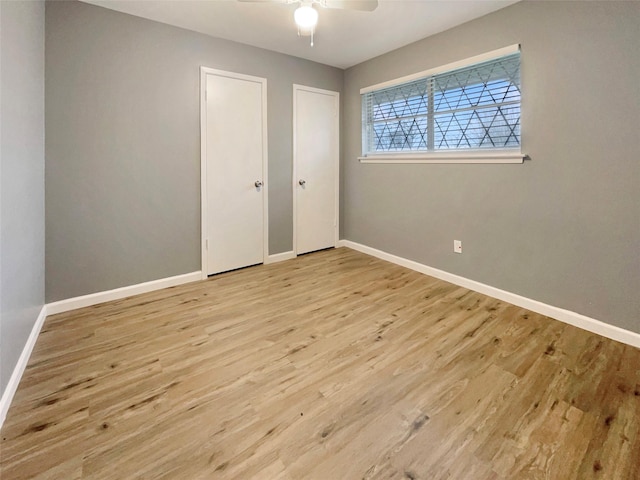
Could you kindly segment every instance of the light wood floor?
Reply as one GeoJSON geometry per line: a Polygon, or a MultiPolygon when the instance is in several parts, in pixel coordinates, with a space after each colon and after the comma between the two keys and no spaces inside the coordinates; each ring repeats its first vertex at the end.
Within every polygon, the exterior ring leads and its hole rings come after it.
{"type": "Polygon", "coordinates": [[[640,351],[505,303],[344,248],[315,253],[286,262],[236,271],[204,281],[48,317],[2,430],[0,479],[303,479],[326,480],[357,479],[561,479],[640,479],[640,351]]]}

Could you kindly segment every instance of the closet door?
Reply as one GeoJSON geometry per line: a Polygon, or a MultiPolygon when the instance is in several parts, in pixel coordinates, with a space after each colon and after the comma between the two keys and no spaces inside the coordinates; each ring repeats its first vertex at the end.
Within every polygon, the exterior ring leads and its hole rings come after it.
{"type": "Polygon", "coordinates": [[[296,255],[335,246],[337,237],[338,207],[339,118],[339,93],[296,85],[294,91],[294,196],[295,212],[294,225],[295,237],[294,242],[296,255]]]}
{"type": "Polygon", "coordinates": [[[213,274],[256,264],[263,263],[265,257],[266,151],[266,79],[210,70],[206,75],[206,206],[207,214],[206,222],[207,274],[213,274]]]}

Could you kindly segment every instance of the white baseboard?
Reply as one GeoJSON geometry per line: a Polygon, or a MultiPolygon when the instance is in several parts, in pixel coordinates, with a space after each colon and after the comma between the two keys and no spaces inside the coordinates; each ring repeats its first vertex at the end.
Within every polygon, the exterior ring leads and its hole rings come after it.
{"type": "Polygon", "coordinates": [[[265,265],[296,258],[296,254],[292,251],[287,251],[289,252],[284,252],[276,254],[270,255],[267,258],[264,263],[265,265]]]}
{"type": "Polygon", "coordinates": [[[340,240],[337,246],[350,248],[361,252],[419,272],[515,305],[552,318],[588,331],[635,347],[640,348],[640,334],[611,325],[575,312],[550,305],[525,297],[447,272],[348,240],[340,240]]]}
{"type": "Polygon", "coordinates": [[[6,387],[0,399],[0,428],[2,427],[10,406],[28,362],[38,337],[48,313],[46,304],[41,310],[33,326],[30,334],[20,356],[6,387]]]}
{"type": "Polygon", "coordinates": [[[47,315],[52,315],[90,306],[109,301],[116,300],[139,294],[201,280],[202,278],[202,273],[199,271],[175,276],[110,290],[72,298],[47,304],[47,315]]]}

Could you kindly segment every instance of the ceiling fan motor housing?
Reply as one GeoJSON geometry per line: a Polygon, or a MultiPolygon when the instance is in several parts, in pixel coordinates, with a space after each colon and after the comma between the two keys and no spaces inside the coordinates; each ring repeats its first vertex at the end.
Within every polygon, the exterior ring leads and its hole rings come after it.
{"type": "Polygon", "coordinates": [[[309,36],[313,34],[318,20],[318,13],[311,5],[311,3],[306,2],[302,2],[301,6],[296,9],[294,13],[294,19],[299,31],[299,35],[305,36],[309,36]]]}

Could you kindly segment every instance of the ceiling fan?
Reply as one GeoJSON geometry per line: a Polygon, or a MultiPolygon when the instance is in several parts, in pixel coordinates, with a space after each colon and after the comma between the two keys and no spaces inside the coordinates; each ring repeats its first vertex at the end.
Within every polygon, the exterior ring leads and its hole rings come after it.
{"type": "Polygon", "coordinates": [[[376,9],[378,5],[378,0],[237,0],[241,2],[258,3],[274,3],[299,4],[294,13],[294,19],[298,29],[298,36],[311,36],[311,42],[310,44],[313,48],[313,37],[318,18],[318,12],[314,7],[314,4],[324,8],[356,10],[363,11],[372,11],[376,9]]]}

